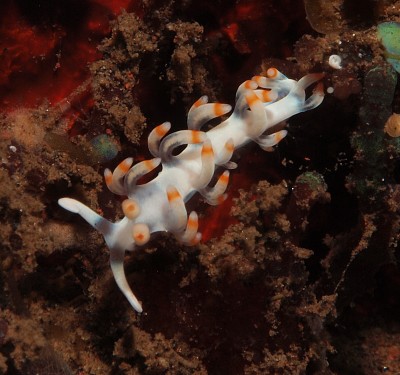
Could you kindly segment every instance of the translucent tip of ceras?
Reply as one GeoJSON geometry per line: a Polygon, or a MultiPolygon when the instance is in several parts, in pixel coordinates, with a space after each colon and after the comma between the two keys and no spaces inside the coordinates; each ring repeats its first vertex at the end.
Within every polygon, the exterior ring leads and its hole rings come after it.
{"type": "Polygon", "coordinates": [[[150,237],[150,231],[148,225],[147,225],[143,223],[137,223],[133,225],[132,231],[132,235],[133,239],[135,242],[135,244],[141,246],[145,244],[149,241],[150,237]]]}
{"type": "Polygon", "coordinates": [[[275,68],[273,66],[266,71],[266,76],[271,79],[282,80],[287,79],[287,77],[282,73],[275,68]]]}
{"type": "Polygon", "coordinates": [[[137,201],[133,199],[130,198],[125,200],[122,203],[122,210],[124,214],[128,219],[132,220],[136,218],[140,213],[140,207],[137,201]]]}

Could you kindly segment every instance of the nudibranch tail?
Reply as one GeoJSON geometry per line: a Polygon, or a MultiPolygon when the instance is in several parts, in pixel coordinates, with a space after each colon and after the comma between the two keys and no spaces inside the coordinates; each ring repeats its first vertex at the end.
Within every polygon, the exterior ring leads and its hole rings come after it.
{"type": "Polygon", "coordinates": [[[143,312],[142,306],[133,293],[126,279],[123,265],[125,252],[124,250],[115,250],[110,252],[110,264],[113,275],[116,282],[118,286],[129,302],[134,309],[139,313],[143,312]]]}
{"type": "Polygon", "coordinates": [[[287,134],[286,130],[271,131],[274,126],[298,113],[316,108],[322,101],[324,96],[322,83],[317,83],[323,78],[323,74],[309,74],[297,81],[290,79],[273,67],[266,71],[267,77],[256,76],[240,85],[236,93],[235,107],[229,117],[213,128],[207,131],[200,130],[208,121],[226,114],[233,109],[229,104],[209,103],[207,96],[203,96],[195,102],[188,113],[187,130],[181,130],[167,135],[171,127],[170,123],[166,122],[154,128],[148,138],[148,148],[154,159],[142,161],[132,166],[133,158],[124,159],[112,172],[106,168],[104,175],[106,184],[113,193],[127,197],[122,203],[123,219],[115,223],[111,223],[80,202],[69,198],[61,198],[58,203],[64,208],[80,215],[91,225],[102,233],[110,250],[110,262],[112,271],[118,286],[136,311],[142,312],[142,306],[132,292],[126,279],[123,265],[125,251],[132,251],[138,246],[146,245],[153,232],[170,231],[182,244],[190,246],[199,242],[202,236],[198,231],[198,215],[193,210],[188,216],[185,204],[196,192],[200,193],[209,204],[216,205],[225,200],[229,177],[229,171],[223,171],[214,186],[210,186],[216,167],[234,169],[237,164],[230,160],[234,151],[252,140],[265,150],[269,150],[283,139],[287,134]],[[157,177],[140,185],[140,178],[160,166],[157,177]],[[306,89],[316,83],[313,92],[307,99],[306,89]],[[184,151],[176,152],[178,146],[185,146],[184,151]]]}

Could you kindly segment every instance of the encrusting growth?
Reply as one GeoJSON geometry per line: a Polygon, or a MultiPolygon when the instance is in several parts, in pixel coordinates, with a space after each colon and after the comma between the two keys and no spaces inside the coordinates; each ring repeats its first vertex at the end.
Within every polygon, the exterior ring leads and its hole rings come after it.
{"type": "Polygon", "coordinates": [[[167,231],[173,233],[177,239],[186,245],[194,245],[200,241],[201,235],[198,231],[198,218],[196,212],[187,213],[185,203],[198,191],[210,205],[216,205],[226,198],[225,192],[229,178],[229,171],[225,169],[214,186],[208,186],[214,174],[215,166],[233,170],[237,165],[230,161],[234,150],[251,141],[258,143],[262,149],[267,150],[282,140],[287,134],[286,129],[269,134],[268,130],[282,121],[298,113],[313,109],[322,102],[324,96],[322,83],[317,84],[311,96],[306,99],[305,89],[320,80],[324,74],[309,74],[297,81],[289,79],[273,67],[267,70],[267,77],[257,76],[241,84],[237,90],[235,107],[229,118],[207,132],[201,131],[201,127],[210,120],[228,113],[233,108],[228,104],[208,103],[208,97],[204,96],[194,103],[187,116],[188,130],[181,130],[166,136],[171,127],[170,123],[166,122],[153,129],[148,138],[148,147],[154,158],[133,165],[133,158],[128,158],[121,162],[112,173],[106,168],[104,175],[107,186],[113,193],[129,197],[121,203],[125,217],[119,222],[111,223],[80,202],[70,198],[61,198],[58,203],[64,208],[80,215],[91,225],[102,233],[110,250],[110,262],[112,271],[117,284],[132,306],[138,312],[142,312],[142,306],[130,289],[125,276],[123,264],[125,251],[133,251],[136,245],[140,246],[147,243],[152,233],[160,231],[167,231]],[[161,165],[162,169],[154,179],[144,184],[137,184],[138,179],[161,165]],[[187,145],[185,149],[177,155],[172,152],[180,145],[187,145]]]}

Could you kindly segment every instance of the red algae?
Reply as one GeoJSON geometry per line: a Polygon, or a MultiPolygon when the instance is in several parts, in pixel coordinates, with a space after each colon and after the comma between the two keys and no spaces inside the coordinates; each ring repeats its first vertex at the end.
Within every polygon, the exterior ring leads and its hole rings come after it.
{"type": "Polygon", "coordinates": [[[0,47],[2,51],[0,62],[0,99],[3,110],[15,108],[19,106],[32,107],[40,104],[46,99],[54,105],[67,96],[90,76],[87,66],[88,62],[98,59],[101,55],[97,50],[97,44],[110,30],[108,22],[112,18],[119,14],[122,8],[128,8],[133,1],[123,0],[119,1],[93,1],[80,4],[76,2],[65,3],[60,14],[57,9],[46,3],[34,3],[29,7],[20,6],[18,2],[6,1],[2,3],[2,11],[0,17],[0,47]]]}
{"type": "MultiPolygon", "coordinates": [[[[118,1],[112,0],[90,0],[90,2],[99,5],[101,8],[106,9],[113,15],[115,16],[119,14],[120,14],[122,9],[129,10],[133,3],[134,3],[138,2],[134,0],[116,0],[118,1]]],[[[103,17],[105,17],[106,13],[104,10],[103,11],[98,13],[103,17]]],[[[102,27],[103,27],[108,24],[106,23],[104,19],[101,23],[102,27]]],[[[92,19],[90,22],[94,22],[92,19]]]]}

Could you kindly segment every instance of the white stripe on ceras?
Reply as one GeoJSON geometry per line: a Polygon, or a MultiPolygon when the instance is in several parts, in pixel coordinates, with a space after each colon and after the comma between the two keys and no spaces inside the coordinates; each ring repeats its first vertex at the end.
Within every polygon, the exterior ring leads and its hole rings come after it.
{"type": "Polygon", "coordinates": [[[196,190],[199,190],[205,187],[210,181],[213,176],[215,168],[214,158],[214,154],[211,142],[209,139],[206,139],[202,145],[201,156],[201,164],[202,164],[200,173],[195,179],[193,185],[196,190]]]}
{"type": "Polygon", "coordinates": [[[197,124],[196,117],[197,119],[197,113],[196,109],[203,105],[208,103],[208,95],[204,95],[198,99],[191,107],[187,115],[187,125],[188,129],[193,130],[199,130],[199,129],[196,124],[197,124]]]}
{"type": "Polygon", "coordinates": [[[133,192],[138,180],[146,174],[150,172],[158,166],[161,162],[161,158],[152,158],[154,159],[145,160],[138,163],[131,168],[126,174],[124,182],[125,190],[127,192],[126,195],[133,192]]]}
{"type": "Polygon", "coordinates": [[[200,190],[201,195],[203,196],[210,205],[217,205],[223,202],[226,198],[226,194],[224,194],[225,191],[227,187],[229,180],[229,170],[228,172],[227,170],[222,173],[214,187],[207,187],[203,189],[200,190]]]}
{"type": "Polygon", "coordinates": [[[276,91],[272,90],[260,89],[256,89],[258,90],[253,90],[254,92],[263,103],[268,103],[276,101],[278,98],[278,94],[276,91]]]}
{"type": "Polygon", "coordinates": [[[130,157],[123,160],[114,170],[112,173],[107,167],[104,172],[104,176],[106,184],[110,191],[116,194],[121,195],[127,195],[127,191],[125,189],[123,180],[126,174],[131,166],[134,158],[130,157]]]}
{"type": "Polygon", "coordinates": [[[232,109],[231,105],[227,104],[217,103],[207,103],[208,99],[206,96],[203,96],[192,106],[189,112],[187,119],[187,125],[190,130],[200,130],[202,126],[212,119],[219,117],[227,113],[232,109]]]}
{"type": "Polygon", "coordinates": [[[151,154],[155,157],[159,157],[159,147],[161,139],[163,138],[170,129],[171,127],[171,123],[169,122],[165,122],[160,125],[154,128],[150,133],[148,137],[148,147],[151,154]]]}
{"type": "Polygon", "coordinates": [[[166,223],[168,230],[173,233],[179,233],[184,230],[187,223],[187,213],[186,209],[185,204],[179,192],[175,187],[170,185],[166,187],[166,192],[170,210],[169,211],[170,219],[168,223],[166,223]]]}
{"type": "Polygon", "coordinates": [[[287,95],[290,91],[297,83],[297,81],[291,79],[281,80],[273,79],[262,76],[255,76],[251,79],[256,82],[258,86],[264,89],[268,89],[272,91],[271,95],[276,96],[276,100],[275,98],[274,101],[287,95]]]}
{"type": "Polygon", "coordinates": [[[159,154],[163,162],[169,160],[173,157],[172,153],[175,148],[181,145],[190,144],[195,144],[202,143],[208,138],[205,132],[194,130],[182,130],[171,134],[165,137],[162,141],[159,148],[159,154]]]}
{"type": "Polygon", "coordinates": [[[263,150],[268,151],[272,151],[271,147],[275,146],[277,144],[287,135],[287,131],[285,130],[280,130],[280,131],[267,135],[262,135],[259,137],[254,139],[254,140],[263,150]]]}
{"type": "Polygon", "coordinates": [[[235,105],[234,112],[237,116],[243,116],[243,112],[248,109],[248,105],[245,98],[245,94],[254,90],[257,89],[257,83],[251,80],[247,80],[241,84],[238,88],[237,90],[235,99],[236,101],[235,105]]]}
{"type": "Polygon", "coordinates": [[[178,240],[186,245],[193,245],[197,242],[198,234],[198,216],[196,212],[192,211],[188,217],[185,231],[181,234],[175,235],[178,240]]]}
{"type": "Polygon", "coordinates": [[[254,92],[255,91],[248,91],[245,95],[246,102],[251,110],[250,115],[252,118],[248,127],[248,133],[249,138],[253,139],[253,140],[260,136],[264,132],[265,126],[267,123],[267,115],[262,102],[254,92]]]}
{"type": "MultiPolygon", "coordinates": [[[[220,124],[203,134],[196,144],[188,132],[183,135],[178,132],[166,137],[160,144],[160,156],[162,160],[162,169],[154,179],[142,185],[137,185],[128,191],[128,199],[135,199],[140,205],[140,213],[133,221],[125,217],[120,221],[114,224],[107,222],[81,203],[78,209],[75,199],[61,199],[60,204],[68,210],[78,213],[91,224],[102,232],[111,253],[111,260],[114,276],[121,290],[127,297],[133,308],[140,312],[141,307],[137,300],[132,298],[132,293],[129,286],[126,282],[122,265],[124,250],[132,251],[135,247],[135,241],[132,235],[133,227],[138,224],[145,224],[148,228],[149,234],[160,231],[166,231],[171,224],[171,206],[166,193],[167,188],[173,185],[180,195],[180,211],[185,211],[182,202],[188,201],[197,191],[193,184],[201,173],[202,165],[202,143],[208,138],[211,143],[216,161],[223,152],[226,142],[231,139],[235,149],[241,147],[252,140],[248,135],[248,130],[253,117],[249,115],[247,102],[243,107],[243,111],[234,110],[231,116],[220,124]],[[169,158],[171,152],[178,144],[188,144],[184,150],[178,155],[169,158]]],[[[322,78],[317,74],[311,74],[298,82],[285,79],[268,79],[275,84],[272,89],[279,93],[285,92],[289,86],[290,90],[284,98],[272,103],[264,103],[264,109],[267,113],[267,121],[261,129],[263,133],[284,120],[304,110],[314,108],[322,102],[322,89],[318,86],[314,93],[305,102],[304,97],[304,88],[322,78]]],[[[186,214],[177,215],[183,224],[187,222],[186,214]]],[[[244,94],[249,90],[245,90],[239,94],[239,100],[246,100],[244,94]]],[[[179,225],[179,229],[184,232],[187,225],[179,225]]],[[[201,236],[197,232],[195,240],[201,236]]]]}
{"type": "MultiPolygon", "coordinates": [[[[224,147],[222,148],[220,152],[215,158],[215,163],[216,165],[225,166],[230,160],[233,154],[234,150],[234,144],[232,138],[229,138],[225,143],[224,147]]],[[[232,169],[234,168],[229,168],[232,169]]]]}

